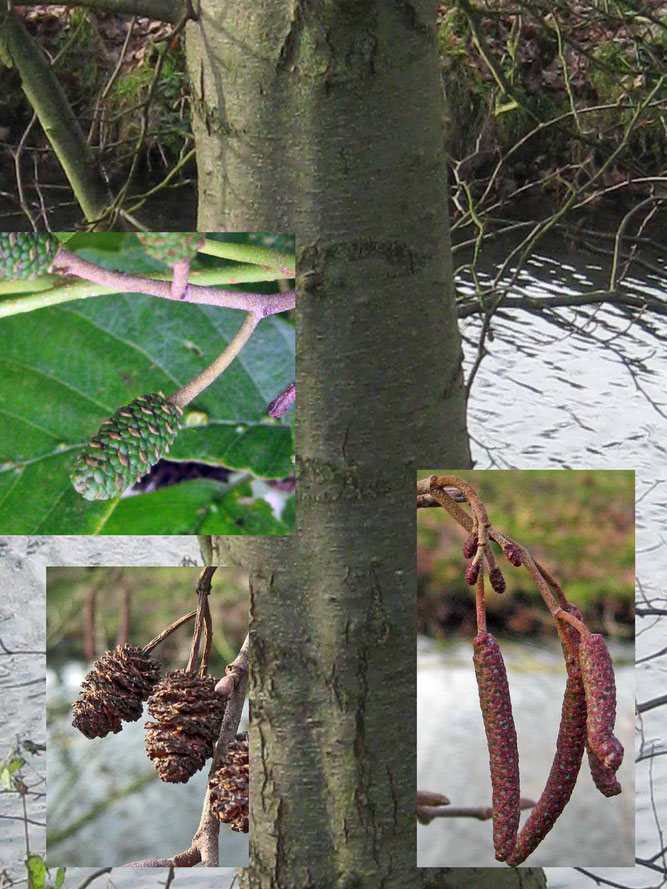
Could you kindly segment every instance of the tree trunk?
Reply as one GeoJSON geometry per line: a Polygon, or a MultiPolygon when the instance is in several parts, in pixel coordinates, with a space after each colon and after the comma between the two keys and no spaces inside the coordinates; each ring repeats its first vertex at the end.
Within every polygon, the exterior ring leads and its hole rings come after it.
{"type": "MultiPolygon", "coordinates": [[[[199,229],[296,232],[298,249],[297,376],[297,532],[294,539],[205,538],[201,543],[207,562],[247,565],[251,578],[251,837],[251,864],[244,879],[253,888],[447,886],[448,872],[415,869],[415,470],[436,464],[453,469],[470,466],[448,227],[434,3],[288,2],[284,0],[206,0],[199,21],[188,25],[187,49],[194,99],[200,194],[199,229]]],[[[492,870],[495,886],[518,886],[517,873],[492,870]]]]}
{"type": "Polygon", "coordinates": [[[401,449],[392,455],[399,464],[408,459],[414,468],[434,463],[454,469],[470,466],[461,367],[461,351],[455,312],[442,129],[442,95],[436,37],[436,2],[360,3],[353,0],[206,0],[186,32],[199,172],[199,230],[295,231],[298,243],[300,308],[299,351],[301,447],[309,462],[334,459],[343,473],[352,474],[362,446],[366,464],[384,464],[388,443],[401,449]],[[322,411],[322,400],[334,421],[325,431],[307,414],[322,411]],[[323,370],[327,375],[307,394],[303,383],[323,370]],[[318,455],[311,450],[309,429],[318,439],[318,455]]]}

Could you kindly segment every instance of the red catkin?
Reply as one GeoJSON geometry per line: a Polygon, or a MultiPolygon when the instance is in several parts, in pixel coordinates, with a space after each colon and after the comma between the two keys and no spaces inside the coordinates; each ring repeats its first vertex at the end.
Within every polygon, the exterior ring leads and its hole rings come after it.
{"type": "Polygon", "coordinates": [[[512,712],[511,701],[505,665],[497,642],[491,634],[485,632],[477,635],[473,641],[473,658],[489,753],[492,788],[493,834],[496,860],[504,861],[511,853],[516,840],[520,815],[519,766],[517,741],[512,712]]]}
{"type": "Polygon", "coordinates": [[[508,561],[515,567],[520,567],[522,563],[521,555],[519,549],[515,544],[510,542],[503,546],[503,551],[508,561]]]}
{"type": "Polygon", "coordinates": [[[586,695],[587,713],[588,745],[601,765],[615,772],[621,764],[623,757],[623,747],[613,733],[616,713],[616,696],[614,675],[612,663],[606,644],[602,636],[598,634],[591,634],[581,639],[579,651],[581,670],[586,695]]]}
{"type": "MultiPolygon", "coordinates": [[[[567,669],[567,679],[554,758],[543,792],[520,832],[512,854],[507,859],[507,865],[514,866],[521,864],[537,847],[554,825],[571,797],[580,769],[586,742],[587,729],[585,692],[578,655],[579,634],[575,628],[563,621],[556,620],[567,669]]],[[[567,610],[580,619],[581,615],[572,604],[567,610]]]]}
{"type": "MultiPolygon", "coordinates": [[[[616,779],[614,770],[605,766],[599,757],[593,752],[586,738],[586,748],[591,776],[596,787],[604,796],[611,797],[619,794],[623,791],[620,784],[616,779]]],[[[557,626],[565,657],[569,676],[576,672],[581,673],[579,649],[580,645],[580,637],[578,632],[570,625],[563,621],[557,620],[557,626]]],[[[582,621],[582,615],[575,605],[570,605],[567,610],[577,618],[582,621]]],[[[581,681],[583,689],[583,679],[581,681]]],[[[584,711],[586,706],[584,701],[584,711]]]]}
{"type": "Polygon", "coordinates": [[[475,585],[479,573],[480,567],[480,561],[471,561],[466,567],[465,576],[465,580],[468,585],[475,585]]]}
{"type": "Polygon", "coordinates": [[[475,554],[477,550],[478,544],[478,535],[474,534],[469,536],[465,542],[463,548],[463,554],[466,559],[472,558],[475,554]]]}
{"type": "Polygon", "coordinates": [[[506,587],[506,582],[500,568],[496,567],[492,568],[489,574],[489,579],[492,589],[498,594],[504,594],[506,587]]]}

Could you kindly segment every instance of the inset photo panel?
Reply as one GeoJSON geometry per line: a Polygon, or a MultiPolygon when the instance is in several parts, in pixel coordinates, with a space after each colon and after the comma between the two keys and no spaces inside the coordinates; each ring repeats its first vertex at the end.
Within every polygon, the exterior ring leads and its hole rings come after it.
{"type": "Polygon", "coordinates": [[[427,469],[417,476],[417,702],[417,866],[492,867],[546,866],[559,867],[634,867],[634,704],[635,480],[633,471],[455,471],[427,469]]]}
{"type": "Polygon", "coordinates": [[[284,535],[294,530],[295,246],[294,235],[256,233],[139,232],[135,233],[0,233],[0,534],[80,535],[284,535]]]}
{"type": "Polygon", "coordinates": [[[228,867],[247,866],[249,851],[249,774],[247,694],[250,652],[248,638],[249,589],[247,572],[236,568],[62,568],[47,569],[47,866],[52,867],[114,867],[125,866],[228,867]]]}

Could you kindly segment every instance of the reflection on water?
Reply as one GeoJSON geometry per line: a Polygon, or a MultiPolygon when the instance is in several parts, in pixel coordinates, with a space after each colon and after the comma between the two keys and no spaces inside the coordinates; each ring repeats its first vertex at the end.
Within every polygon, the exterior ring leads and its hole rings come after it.
{"type": "MultiPolygon", "coordinates": [[[[93,889],[157,889],[165,886],[169,870],[162,868],[131,869],[126,868],[115,868],[107,876],[103,876],[92,883],[93,889]]],[[[230,889],[234,886],[238,886],[238,879],[234,868],[217,868],[175,869],[169,889],[222,889],[230,889]]],[[[86,879],[95,873],[95,869],[77,868],[67,872],[64,889],[79,889],[86,879]]]]}
{"type": "MultiPolygon", "coordinates": [[[[552,324],[539,314],[511,309],[494,322],[495,340],[486,344],[489,353],[483,360],[473,386],[469,407],[469,427],[478,468],[645,468],[663,464],[667,451],[664,437],[667,413],[667,319],[645,314],[639,322],[631,323],[632,316],[620,308],[588,306],[576,310],[558,309],[552,324]]],[[[540,298],[607,288],[607,270],[602,270],[599,259],[583,251],[573,255],[560,239],[549,242],[520,275],[510,295],[540,298]]],[[[667,258],[655,255],[652,262],[660,272],[646,269],[625,279],[625,288],[633,294],[667,299],[667,258]]],[[[473,318],[462,321],[468,371],[475,356],[480,323],[473,318]]],[[[508,248],[501,243],[488,250],[487,261],[500,264],[508,248]]],[[[469,284],[462,280],[457,286],[461,294],[473,292],[469,284]]]]}
{"type": "MultiPolygon", "coordinates": [[[[424,638],[419,641],[417,666],[418,788],[444,793],[455,806],[490,806],[491,796],[487,749],[472,661],[472,644],[464,642],[443,645],[424,638]]],[[[634,860],[633,742],[634,738],[634,646],[625,644],[610,647],[616,670],[618,701],[617,735],[628,752],[618,776],[625,793],[608,801],[596,791],[585,763],[570,802],[553,830],[527,861],[528,867],[566,862],[581,866],[597,864],[631,866],[634,860]],[[606,840],[613,834],[613,845],[606,840]]],[[[551,764],[559,724],[565,673],[559,642],[500,640],[508,673],[519,746],[522,796],[535,800],[539,797],[551,764]]],[[[447,817],[418,828],[418,861],[420,866],[507,866],[494,859],[491,822],[447,817]]]]}

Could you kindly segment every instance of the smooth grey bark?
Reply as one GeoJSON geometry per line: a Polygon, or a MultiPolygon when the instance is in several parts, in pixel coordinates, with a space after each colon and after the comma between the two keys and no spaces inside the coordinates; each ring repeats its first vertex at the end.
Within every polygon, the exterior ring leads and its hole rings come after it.
{"type": "MultiPolygon", "coordinates": [[[[462,468],[470,464],[452,274],[442,122],[442,96],[436,38],[436,3],[276,0],[206,0],[198,9],[199,19],[187,25],[187,47],[199,173],[199,229],[206,230],[283,231],[297,233],[300,305],[300,336],[308,339],[298,358],[301,380],[325,368],[337,377],[338,387],[328,387],[327,398],[347,403],[326,444],[347,462],[361,442],[346,439],[361,410],[365,417],[364,448],[375,442],[374,461],[386,458],[385,426],[405,426],[395,460],[462,468]]],[[[310,401],[300,396],[299,415],[306,429],[310,401]]]]}
{"type": "MultiPolygon", "coordinates": [[[[250,802],[251,824],[250,867],[243,872],[243,885],[249,889],[343,889],[403,889],[410,886],[431,889],[545,889],[546,880],[542,869],[415,868],[415,660],[413,554],[409,538],[415,529],[399,489],[381,508],[388,524],[371,521],[365,527],[354,514],[360,505],[343,497],[330,505],[328,523],[318,522],[317,531],[292,538],[203,538],[204,560],[227,565],[238,563],[250,568],[251,611],[250,730],[251,766],[250,802]],[[338,527],[342,513],[350,511],[349,532],[338,527]],[[405,535],[393,522],[406,519],[405,535]]],[[[300,493],[301,519],[310,516],[304,492],[300,493]]]]}
{"type": "MultiPolygon", "coordinates": [[[[297,233],[297,531],[294,539],[205,538],[201,545],[207,562],[248,566],[251,586],[251,865],[243,877],[251,889],[447,886],[451,872],[415,869],[415,470],[433,465],[461,468],[470,466],[448,226],[435,3],[292,2],[288,0],[205,0],[198,21],[188,24],[187,51],[192,86],[199,171],[200,230],[288,231],[297,233]]],[[[542,872],[492,870],[494,886],[544,886],[542,872]]],[[[459,869],[452,885],[477,885],[474,871],[462,883],[459,869]]]]}

